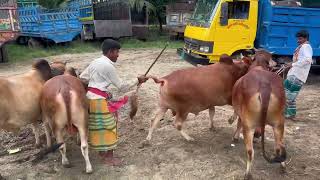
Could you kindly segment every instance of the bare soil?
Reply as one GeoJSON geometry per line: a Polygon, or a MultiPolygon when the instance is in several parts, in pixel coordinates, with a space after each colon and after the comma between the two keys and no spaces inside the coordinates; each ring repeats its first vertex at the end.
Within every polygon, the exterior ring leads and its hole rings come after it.
{"type": "MultiPolygon", "coordinates": [[[[226,106],[217,108],[214,120],[216,128],[213,132],[209,130],[209,118],[207,110],[196,116],[190,114],[184,128],[189,135],[195,138],[195,142],[186,142],[173,126],[171,113],[167,114],[165,119],[154,133],[150,146],[141,147],[142,143],[146,137],[150,121],[154,116],[157,103],[159,86],[149,80],[141,89],[139,95],[139,110],[133,123],[127,120],[128,106],[121,111],[121,120],[119,124],[120,142],[115,153],[124,160],[125,164],[121,167],[109,167],[103,164],[96,152],[90,150],[90,158],[95,172],[90,175],[84,173],[85,165],[79,146],[75,143],[75,138],[70,138],[66,134],[68,158],[72,164],[72,168],[63,168],[61,164],[61,157],[59,151],[49,155],[35,166],[31,164],[30,159],[26,158],[40,151],[34,147],[34,136],[30,128],[24,128],[17,134],[0,131],[0,151],[9,149],[22,148],[22,151],[15,154],[0,156],[0,174],[7,179],[119,179],[123,180],[146,179],[160,180],[165,179],[243,179],[244,172],[246,167],[246,158],[244,146],[242,140],[233,147],[231,139],[236,124],[229,125],[227,120],[232,114],[232,107],[226,106]]],[[[320,76],[310,75],[308,82],[303,88],[297,102],[298,113],[296,122],[287,121],[285,131],[285,142],[288,154],[286,171],[282,171],[279,164],[268,164],[262,157],[260,143],[254,143],[255,157],[253,165],[253,172],[254,179],[320,179],[320,157],[319,148],[320,122],[318,118],[320,114],[319,108],[320,76]]],[[[140,50],[122,50],[117,66],[119,75],[125,81],[133,81],[138,74],[143,74],[158,54],[161,49],[144,49],[140,50]]],[[[175,70],[192,66],[182,60],[175,54],[175,50],[167,50],[149,74],[163,76],[175,70]]],[[[68,61],[69,65],[82,70],[94,59],[100,56],[100,52],[74,55],[64,55],[47,58],[51,60],[63,60],[68,61]]],[[[9,76],[23,73],[29,70],[32,62],[26,62],[18,65],[0,65],[0,76],[9,76]]],[[[273,151],[273,137],[271,128],[267,128],[267,135],[266,146],[269,153],[273,151]]],[[[46,139],[42,138],[44,145],[46,139]]]]}

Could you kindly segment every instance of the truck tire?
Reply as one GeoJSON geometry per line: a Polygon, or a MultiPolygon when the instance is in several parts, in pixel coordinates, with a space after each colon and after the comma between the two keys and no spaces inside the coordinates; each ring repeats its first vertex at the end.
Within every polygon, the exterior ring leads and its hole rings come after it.
{"type": "Polygon", "coordinates": [[[41,42],[38,40],[34,38],[30,38],[28,41],[28,47],[31,48],[37,48],[41,47],[41,42]]]}
{"type": "Polygon", "coordinates": [[[28,38],[24,36],[20,36],[16,39],[16,43],[20,45],[27,45],[28,43],[28,38]]]}
{"type": "Polygon", "coordinates": [[[8,58],[7,53],[5,46],[5,44],[1,46],[0,49],[0,63],[3,63],[8,62],[8,58]]]}

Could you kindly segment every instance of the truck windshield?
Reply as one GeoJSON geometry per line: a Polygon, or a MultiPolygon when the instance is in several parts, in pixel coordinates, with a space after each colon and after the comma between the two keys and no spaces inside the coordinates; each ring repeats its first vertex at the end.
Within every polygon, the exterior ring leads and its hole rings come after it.
{"type": "Polygon", "coordinates": [[[198,26],[202,26],[207,27],[209,26],[213,15],[215,11],[215,7],[218,1],[219,0],[198,0],[195,10],[190,22],[191,22],[191,25],[198,26]]]}

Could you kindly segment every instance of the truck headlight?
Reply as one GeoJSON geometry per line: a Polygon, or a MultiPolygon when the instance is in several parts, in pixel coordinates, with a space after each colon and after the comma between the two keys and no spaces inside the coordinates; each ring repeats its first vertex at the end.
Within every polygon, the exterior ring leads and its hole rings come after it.
{"type": "Polygon", "coordinates": [[[178,22],[178,15],[176,14],[170,16],[170,21],[173,22],[178,22]]]}
{"type": "Polygon", "coordinates": [[[200,46],[199,50],[202,52],[209,53],[210,49],[210,47],[206,46],[200,46]]]}

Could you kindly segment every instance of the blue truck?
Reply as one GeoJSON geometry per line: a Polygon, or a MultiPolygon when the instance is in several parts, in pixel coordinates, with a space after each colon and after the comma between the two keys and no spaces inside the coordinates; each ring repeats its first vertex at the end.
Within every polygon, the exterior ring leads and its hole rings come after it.
{"type": "Polygon", "coordinates": [[[20,35],[17,41],[22,44],[27,44],[30,46],[36,46],[41,42],[62,43],[69,42],[80,36],[82,28],[81,22],[79,18],[80,17],[79,6],[77,2],[69,1],[63,8],[57,9],[46,9],[42,7],[38,4],[36,0],[17,0],[18,11],[19,19],[18,19],[20,27],[20,35]]]}
{"type": "Polygon", "coordinates": [[[280,64],[287,62],[291,59],[297,44],[295,34],[301,30],[307,30],[310,34],[310,42],[313,48],[314,54],[314,59],[313,68],[320,67],[320,9],[311,7],[310,2],[286,1],[256,0],[198,0],[194,14],[188,23],[185,30],[185,43],[184,48],[177,49],[182,58],[193,64],[201,64],[205,65],[219,61],[220,55],[225,54],[236,56],[249,50],[256,48],[263,48],[273,53],[275,60],[280,64]]]}

